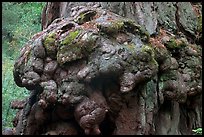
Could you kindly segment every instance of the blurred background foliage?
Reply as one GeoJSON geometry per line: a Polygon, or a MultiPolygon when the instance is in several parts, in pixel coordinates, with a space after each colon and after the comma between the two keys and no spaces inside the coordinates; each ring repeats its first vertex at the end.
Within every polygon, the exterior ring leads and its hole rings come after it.
{"type": "Polygon", "coordinates": [[[27,96],[29,95],[29,91],[28,91],[24,88],[17,87],[13,79],[13,67],[15,60],[19,57],[20,51],[20,50],[29,39],[36,33],[40,31],[41,31],[41,15],[42,9],[45,5],[45,2],[2,2],[2,128],[8,127],[12,127],[12,121],[15,115],[16,111],[11,109],[10,106],[11,101],[14,100],[19,99],[19,100],[23,99],[27,96]]]}

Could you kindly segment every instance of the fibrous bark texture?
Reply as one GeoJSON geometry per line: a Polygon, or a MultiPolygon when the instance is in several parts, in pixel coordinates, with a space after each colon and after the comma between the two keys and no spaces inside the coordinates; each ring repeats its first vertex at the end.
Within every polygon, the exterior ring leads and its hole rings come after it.
{"type": "Polygon", "coordinates": [[[199,22],[196,17],[201,16],[199,12],[194,12],[195,8],[200,11],[199,6],[196,7],[190,3],[174,3],[170,2],[158,3],[151,2],[147,3],[139,2],[104,2],[76,3],[68,2],[50,3],[48,2],[44,10],[42,17],[43,21],[42,25],[43,31],[37,34],[22,48],[20,56],[15,63],[13,72],[15,81],[18,86],[27,88],[31,93],[29,99],[22,103],[17,102],[12,104],[13,108],[20,109],[14,121],[14,129],[12,134],[20,134],[35,135],[39,134],[52,135],[82,135],[86,134],[103,135],[171,135],[192,134],[192,129],[202,127],[202,52],[201,41],[202,33],[199,29],[199,22]]]}

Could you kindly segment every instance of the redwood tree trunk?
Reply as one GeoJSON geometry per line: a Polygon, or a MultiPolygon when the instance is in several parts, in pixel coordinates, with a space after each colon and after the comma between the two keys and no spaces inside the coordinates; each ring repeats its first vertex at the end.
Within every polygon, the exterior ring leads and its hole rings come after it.
{"type": "MultiPolygon", "coordinates": [[[[44,69],[43,71],[36,69],[41,78],[39,84],[33,88],[23,83],[20,75],[21,71],[17,71],[19,60],[17,61],[14,72],[15,82],[20,86],[24,86],[31,90],[31,97],[20,113],[16,127],[16,134],[97,134],[108,135],[112,134],[117,135],[188,135],[192,134],[192,130],[202,126],[202,62],[201,47],[202,31],[197,31],[200,25],[196,18],[201,15],[200,9],[194,5],[188,2],[105,2],[47,2],[42,14],[42,34],[36,35],[33,39],[45,39],[48,33],[61,25],[62,27],[59,34],[59,39],[61,39],[61,34],[73,29],[74,24],[63,25],[64,18],[76,18],[77,12],[84,13],[82,9],[89,7],[107,9],[103,16],[110,14],[113,19],[119,17],[114,14],[131,19],[141,26],[145,31],[138,29],[140,37],[149,36],[145,41],[141,40],[142,44],[151,44],[154,50],[154,54],[145,48],[141,48],[140,51],[147,50],[148,55],[138,54],[141,61],[150,58],[155,61],[146,63],[142,61],[130,66],[122,65],[121,69],[115,63],[113,58],[108,61],[112,63],[104,62],[103,66],[99,65],[97,69],[97,60],[105,54],[100,55],[100,53],[90,54],[91,58],[88,58],[88,63],[83,59],[84,55],[75,51],[71,51],[69,55],[71,56],[77,52],[74,58],[82,60],[78,62],[73,62],[69,64],[71,67],[61,67],[64,61],[58,59],[59,54],[54,52],[55,49],[47,49],[45,55],[51,58],[43,59],[44,69]],[[54,100],[55,88],[58,89],[57,95],[68,88],[77,92],[77,99],[81,99],[81,95],[87,90],[87,96],[75,106],[68,107],[65,105],[70,104],[69,96],[68,99],[63,92],[62,105],[57,104],[61,101],[52,106],[47,107],[46,101],[43,97],[50,96],[45,91],[46,83],[50,89],[50,94],[53,89],[51,103],[54,100]],[[88,128],[81,115],[83,109],[94,115],[96,124],[93,128],[88,128]],[[67,83],[62,81],[61,77],[72,77],[77,71],[80,77],[79,83],[69,79],[67,83]],[[58,68],[52,72],[49,68],[58,68]],[[26,119],[25,126],[22,119],[26,119]],[[179,47],[184,45],[184,49],[179,47]],[[55,79],[55,75],[60,78],[55,79]],[[81,83],[81,79],[86,81],[81,83]],[[66,128],[66,133],[62,132],[66,128]],[[65,102],[69,99],[69,103],[65,102]],[[57,60],[54,56],[57,55],[57,60]],[[98,71],[100,73],[93,73],[98,71]]],[[[133,37],[129,33],[125,34],[115,31],[112,36],[120,43],[125,44],[128,38],[124,40],[125,36],[133,37]]],[[[76,22],[86,28],[87,23],[93,18],[89,17],[87,21],[79,14],[76,22]]],[[[117,44],[113,46],[104,40],[102,43],[104,52],[112,51],[117,44]],[[104,45],[111,45],[109,48],[104,45]]],[[[108,35],[113,30],[107,30],[105,26],[103,32],[108,35]]],[[[95,12],[88,13],[86,9],[87,16],[94,14],[93,20],[98,17],[95,16],[95,12]]],[[[129,23],[125,29],[130,28],[130,33],[134,27],[129,23]]],[[[33,43],[36,47],[39,46],[39,40],[33,43]]],[[[41,55],[35,55],[35,48],[34,49],[34,56],[45,56],[43,52],[41,55]]],[[[44,47],[46,48],[46,40],[44,40],[44,47]]],[[[89,116],[83,118],[88,121],[89,116]]],[[[35,74],[26,73],[32,75],[33,78],[35,74]]],[[[71,98],[75,98],[75,93],[71,98]]],[[[48,42],[51,46],[53,43],[48,42]]],[[[26,55],[24,53],[21,58],[26,55]]],[[[117,53],[113,53],[113,56],[117,53]]]]}

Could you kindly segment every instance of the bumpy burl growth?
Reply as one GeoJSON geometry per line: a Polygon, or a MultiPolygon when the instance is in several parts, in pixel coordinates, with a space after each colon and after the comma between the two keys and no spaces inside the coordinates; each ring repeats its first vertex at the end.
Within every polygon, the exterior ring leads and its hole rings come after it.
{"type": "MultiPolygon", "coordinates": [[[[76,13],[74,17],[70,19],[63,19],[58,22],[54,22],[42,33],[40,37],[33,39],[22,49],[21,54],[14,66],[14,79],[17,85],[29,89],[32,93],[19,117],[18,124],[15,124],[17,129],[16,134],[104,134],[104,122],[120,123],[121,121],[117,117],[121,110],[125,103],[123,102],[128,102],[130,97],[140,94],[144,94],[140,89],[146,85],[150,80],[158,76],[158,92],[166,99],[174,100],[185,104],[187,96],[194,95],[201,92],[201,74],[194,75],[196,71],[201,71],[201,67],[198,65],[201,61],[199,56],[201,49],[177,39],[173,38],[165,43],[163,48],[149,44],[149,34],[138,24],[128,19],[119,16],[113,13],[105,11],[99,8],[95,9],[91,7],[83,8],[76,13]],[[67,128],[65,133],[61,131],[65,129],[57,125],[62,122],[67,128]],[[55,130],[52,123],[58,123],[56,126],[60,131],[55,130]],[[182,64],[183,61],[181,56],[185,56],[185,64],[182,64]],[[192,80],[197,81],[191,85],[192,80]],[[176,53],[182,53],[178,57],[176,53]],[[93,97],[98,95],[99,99],[93,97]],[[35,120],[42,120],[39,123],[35,120]],[[197,88],[192,90],[192,86],[197,88]],[[190,55],[195,58],[189,58],[190,55]],[[100,104],[106,104],[105,106],[100,104]]],[[[120,127],[116,127],[108,132],[119,133],[120,127]]]]}

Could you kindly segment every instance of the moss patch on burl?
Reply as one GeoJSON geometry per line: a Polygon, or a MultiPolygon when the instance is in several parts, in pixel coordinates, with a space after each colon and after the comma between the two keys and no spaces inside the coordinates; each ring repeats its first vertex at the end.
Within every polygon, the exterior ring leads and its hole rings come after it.
{"type": "Polygon", "coordinates": [[[80,15],[76,18],[75,22],[76,22],[81,25],[82,24],[91,20],[92,20],[92,18],[96,15],[96,11],[91,10],[89,11],[83,12],[79,14],[80,15]]]}
{"type": "Polygon", "coordinates": [[[46,36],[43,43],[46,50],[47,55],[51,57],[51,58],[55,58],[56,57],[56,53],[57,51],[56,50],[57,48],[55,44],[56,37],[56,33],[55,32],[51,32],[53,33],[48,34],[47,38],[46,36]]]}
{"type": "Polygon", "coordinates": [[[70,33],[60,42],[60,46],[59,49],[57,53],[57,62],[61,65],[67,62],[72,61],[77,59],[82,58],[81,49],[80,45],[76,43],[73,42],[80,33],[82,31],[78,29],[76,30],[68,32],[70,33]]]}
{"type": "Polygon", "coordinates": [[[153,61],[154,57],[155,57],[153,48],[148,45],[144,45],[140,48],[142,49],[138,49],[138,53],[139,53],[137,56],[137,57],[140,61],[147,62],[153,61]]]}
{"type": "Polygon", "coordinates": [[[104,22],[99,24],[97,24],[97,26],[101,32],[102,32],[109,35],[115,34],[119,32],[128,32],[134,34],[136,34],[140,36],[142,41],[148,42],[149,41],[149,37],[150,37],[147,31],[143,29],[140,25],[135,23],[134,21],[130,20],[126,20],[122,19],[124,20],[118,20],[108,21],[109,23],[104,22]]]}
{"type": "Polygon", "coordinates": [[[123,31],[124,22],[122,20],[118,20],[116,21],[111,21],[107,23],[106,21],[106,23],[102,22],[101,24],[97,24],[97,28],[101,31],[100,32],[110,35],[115,34],[119,32],[123,31]]]}
{"type": "Polygon", "coordinates": [[[63,46],[63,45],[67,45],[71,44],[73,40],[77,37],[80,32],[80,31],[78,28],[77,30],[69,32],[68,36],[66,36],[66,38],[62,41],[61,41],[60,45],[63,46]]]}
{"type": "Polygon", "coordinates": [[[152,47],[149,46],[151,45],[144,45],[141,50],[143,52],[144,52],[148,53],[150,57],[154,58],[155,54],[154,56],[154,51],[152,47]]]}
{"type": "Polygon", "coordinates": [[[86,32],[82,30],[78,29],[69,33],[68,36],[64,37],[66,38],[60,42],[60,47],[57,54],[57,60],[60,65],[63,65],[64,63],[80,59],[86,56],[97,46],[95,43],[96,39],[97,41],[98,36],[92,32],[86,32]],[[77,38],[78,36],[78,40],[77,38]]]}

